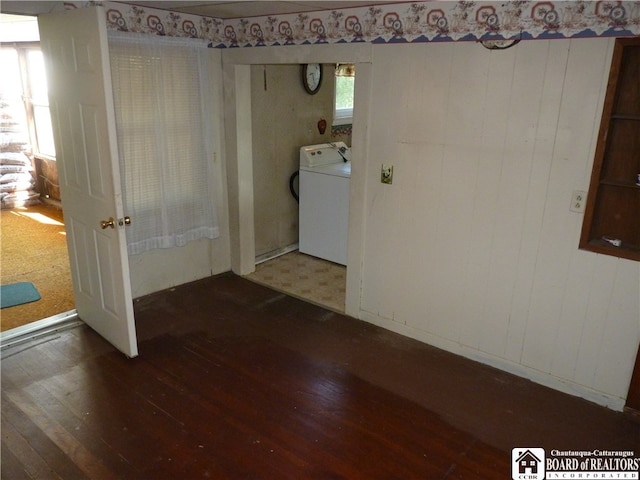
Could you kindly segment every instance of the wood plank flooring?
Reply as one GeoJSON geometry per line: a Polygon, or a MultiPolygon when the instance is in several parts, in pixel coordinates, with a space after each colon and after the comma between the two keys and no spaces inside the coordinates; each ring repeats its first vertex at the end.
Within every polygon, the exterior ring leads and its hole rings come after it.
{"type": "Polygon", "coordinates": [[[141,356],[128,360],[86,327],[65,331],[2,351],[2,478],[11,479],[393,479],[510,478],[512,447],[640,449],[640,426],[624,415],[554,391],[274,291],[229,273],[140,299],[135,305],[141,356]]]}

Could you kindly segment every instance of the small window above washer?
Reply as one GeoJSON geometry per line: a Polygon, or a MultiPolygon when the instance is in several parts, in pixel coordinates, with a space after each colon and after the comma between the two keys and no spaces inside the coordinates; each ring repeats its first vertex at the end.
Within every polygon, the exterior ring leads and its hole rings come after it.
{"type": "Polygon", "coordinates": [[[340,125],[351,124],[353,120],[354,94],[355,78],[355,64],[336,64],[335,75],[334,115],[333,125],[340,125]]]}

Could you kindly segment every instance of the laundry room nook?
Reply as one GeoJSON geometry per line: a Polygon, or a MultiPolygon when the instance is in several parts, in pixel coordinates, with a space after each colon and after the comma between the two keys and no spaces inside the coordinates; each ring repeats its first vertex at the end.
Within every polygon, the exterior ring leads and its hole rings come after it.
{"type": "Polygon", "coordinates": [[[337,63],[274,65],[251,65],[251,128],[252,132],[254,217],[256,269],[247,278],[338,312],[344,312],[349,198],[349,184],[351,164],[351,139],[355,66],[341,63],[337,63]]]}

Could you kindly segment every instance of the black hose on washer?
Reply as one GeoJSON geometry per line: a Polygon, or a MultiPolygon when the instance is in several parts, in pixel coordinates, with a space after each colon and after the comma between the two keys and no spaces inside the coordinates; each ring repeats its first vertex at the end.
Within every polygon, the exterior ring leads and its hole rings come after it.
{"type": "Polygon", "coordinates": [[[298,204],[299,202],[299,196],[296,192],[294,188],[294,184],[295,178],[299,175],[299,171],[295,171],[291,176],[289,180],[289,184],[290,192],[298,204]]]}

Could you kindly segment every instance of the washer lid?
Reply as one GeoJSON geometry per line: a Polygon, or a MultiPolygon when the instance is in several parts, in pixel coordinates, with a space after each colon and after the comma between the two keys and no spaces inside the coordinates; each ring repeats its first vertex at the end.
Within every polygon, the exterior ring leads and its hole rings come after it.
{"type": "Polygon", "coordinates": [[[300,147],[300,167],[315,167],[319,165],[324,165],[338,163],[345,163],[345,158],[350,160],[350,149],[342,142],[338,142],[334,143],[327,143],[300,147]]]}
{"type": "Polygon", "coordinates": [[[312,172],[316,174],[321,174],[331,176],[350,178],[351,172],[351,161],[345,162],[341,161],[340,163],[336,163],[318,166],[314,167],[306,167],[302,166],[299,168],[303,171],[307,171],[312,172]]]}

